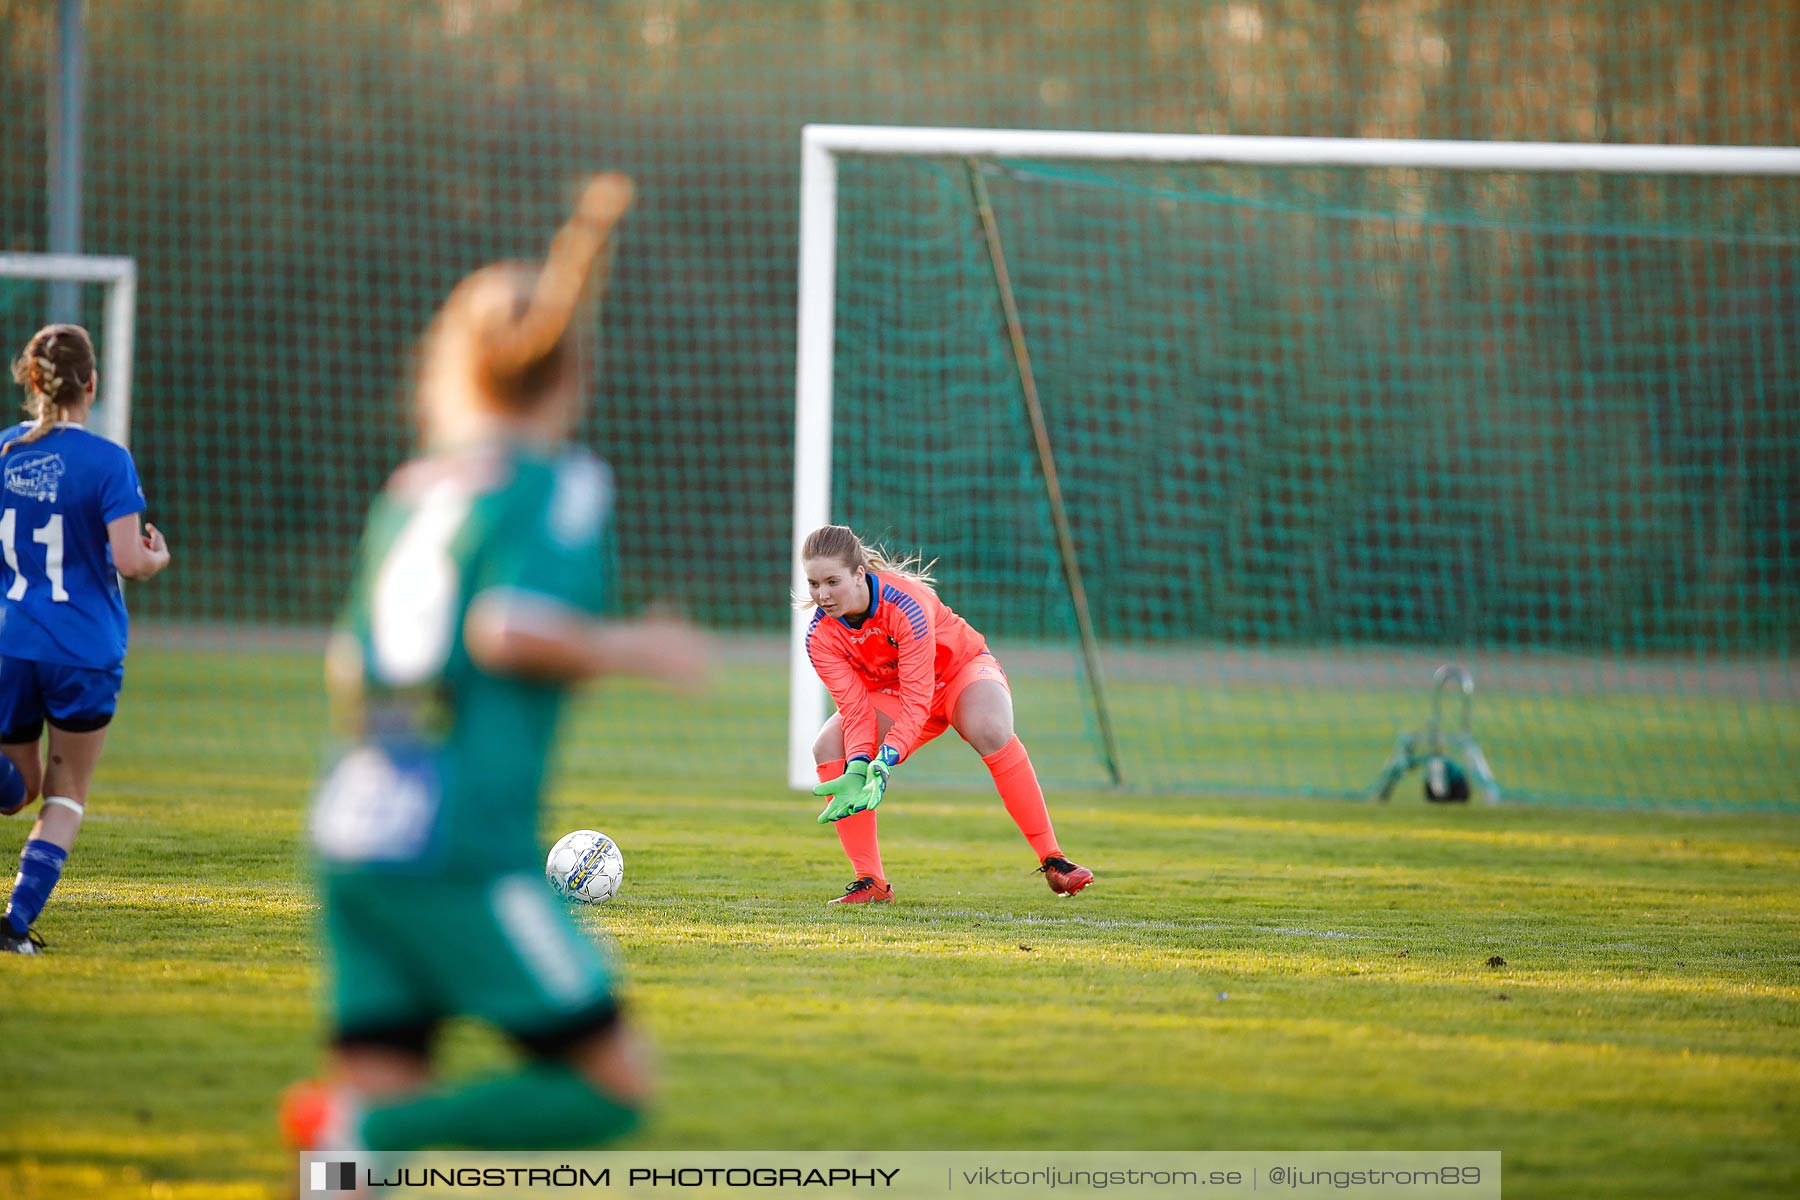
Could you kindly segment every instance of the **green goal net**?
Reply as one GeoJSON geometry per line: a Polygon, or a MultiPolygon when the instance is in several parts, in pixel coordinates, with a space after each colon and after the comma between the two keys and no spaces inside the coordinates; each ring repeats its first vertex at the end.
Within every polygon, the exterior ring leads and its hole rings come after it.
{"type": "MultiPolygon", "coordinates": [[[[986,158],[978,166],[994,210],[1091,609],[1108,712],[1127,782],[1157,788],[1358,795],[1373,783],[1400,732],[1427,725],[1435,669],[1456,662],[1473,674],[1472,729],[1510,798],[1800,806],[1800,685],[1792,653],[1800,615],[1800,239],[1787,217],[1800,202],[1793,176],[1123,163],[986,158]]],[[[939,557],[944,598],[996,641],[1014,682],[1022,729],[1048,776],[1100,783],[1107,775],[1047,499],[986,239],[972,199],[969,160],[844,152],[836,161],[831,486],[833,515],[872,535],[939,557]]],[[[953,774],[972,756],[943,754],[931,769],[953,774]]]]}

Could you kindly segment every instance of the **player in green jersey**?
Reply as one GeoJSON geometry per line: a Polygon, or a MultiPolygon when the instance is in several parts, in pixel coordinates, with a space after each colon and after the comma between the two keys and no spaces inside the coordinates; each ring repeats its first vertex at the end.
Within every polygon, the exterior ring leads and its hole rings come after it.
{"type": "Polygon", "coordinates": [[[545,264],[498,263],[469,276],[451,294],[422,344],[416,400],[425,453],[398,469],[371,510],[350,601],[328,654],[328,677],[347,748],[318,788],[310,827],[322,895],[334,1027],[330,1079],[293,1088],[282,1109],[288,1139],[301,1149],[569,1148],[602,1142],[631,1128],[653,1082],[645,1045],[620,1014],[608,963],[547,888],[534,826],[563,700],[575,682],[621,672],[683,685],[699,682],[706,654],[699,635],[673,619],[609,620],[614,581],[610,475],[603,463],[566,444],[582,409],[581,362],[570,325],[593,275],[604,276],[610,234],[632,200],[629,179],[603,175],[588,182],[576,215],[557,236],[545,264]],[[460,1014],[483,1019],[510,1036],[525,1054],[516,1070],[482,1078],[438,1083],[431,1074],[432,1042],[442,1020],[460,1014]]]}

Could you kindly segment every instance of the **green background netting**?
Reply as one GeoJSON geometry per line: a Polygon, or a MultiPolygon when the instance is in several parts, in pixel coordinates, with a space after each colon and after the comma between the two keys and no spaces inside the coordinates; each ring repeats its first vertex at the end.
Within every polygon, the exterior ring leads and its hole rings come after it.
{"type": "MultiPolygon", "coordinates": [[[[91,67],[83,244],[141,265],[133,444],[179,568],[132,595],[146,649],[193,628],[311,629],[338,603],[366,497],[405,451],[401,376],[413,339],[448,286],[482,260],[540,252],[577,173],[602,165],[633,171],[644,197],[621,246],[590,434],[619,470],[629,600],[675,597],[741,635],[718,703],[740,710],[758,770],[778,771],[791,471],[799,125],[821,121],[1207,132],[1790,145],[1800,140],[1800,11],[1785,3],[1588,3],[940,3],[449,0],[371,4],[123,0],[87,6],[91,67]]],[[[1135,778],[1195,785],[1353,789],[1377,768],[1395,731],[1423,722],[1426,681],[1441,652],[1483,651],[1477,725],[1505,783],[1547,794],[1795,803],[1796,448],[1792,188],[1334,175],[1140,177],[1037,169],[994,176],[1105,638],[1164,673],[1120,671],[1114,689],[1135,778]],[[1488,727],[1510,702],[1527,714],[1510,734],[1488,727]]],[[[900,428],[882,494],[837,483],[845,515],[945,558],[951,602],[1022,646],[1013,669],[1046,682],[1021,700],[1057,779],[1095,778],[1043,513],[1034,497],[992,302],[954,172],[915,163],[880,197],[845,195],[845,262],[880,294],[843,303],[841,454],[905,406],[957,404],[958,416],[900,428]],[[937,486],[944,464],[978,452],[983,474],[937,486]]],[[[0,0],[0,247],[45,250],[44,147],[53,4],[0,0]]],[[[619,769],[661,770],[687,752],[674,720],[620,706],[636,735],[619,769]]],[[[26,286],[0,288],[0,335],[16,348],[41,318],[26,286]]]]}
{"type": "MultiPolygon", "coordinates": [[[[1004,164],[984,172],[1002,233],[1112,689],[1125,769],[1141,784],[1344,792],[1372,781],[1369,714],[1398,712],[1423,725],[1432,668],[1446,659],[1470,664],[1481,682],[1476,733],[1503,760],[1501,784],[1532,794],[1685,799],[1721,794],[1794,799],[1796,690],[1788,654],[1800,599],[1794,519],[1800,422],[1792,357],[1800,329],[1790,290],[1800,274],[1800,237],[1787,230],[1800,182],[1228,168],[1004,164]]],[[[983,630],[1020,639],[1066,641],[1073,626],[985,244],[962,164],[848,157],[840,170],[836,495],[850,522],[942,554],[947,595],[983,630]]],[[[1056,746],[1098,778],[1075,681],[1064,682],[1056,746]]]]}

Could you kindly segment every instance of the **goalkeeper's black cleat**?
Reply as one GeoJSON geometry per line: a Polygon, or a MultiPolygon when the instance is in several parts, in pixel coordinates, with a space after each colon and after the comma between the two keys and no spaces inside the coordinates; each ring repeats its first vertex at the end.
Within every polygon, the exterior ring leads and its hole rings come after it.
{"type": "Polygon", "coordinates": [[[1050,889],[1059,896],[1072,896],[1094,881],[1094,876],[1091,870],[1073,863],[1059,855],[1052,855],[1045,858],[1039,870],[1044,876],[1050,889]]]}
{"type": "Polygon", "coordinates": [[[33,929],[24,934],[15,934],[5,920],[0,920],[0,953],[10,953],[28,955],[42,954],[47,943],[33,929]]]}
{"type": "Polygon", "coordinates": [[[871,877],[860,877],[846,887],[844,894],[826,902],[830,905],[840,905],[893,902],[894,894],[892,885],[878,881],[871,877]]]}

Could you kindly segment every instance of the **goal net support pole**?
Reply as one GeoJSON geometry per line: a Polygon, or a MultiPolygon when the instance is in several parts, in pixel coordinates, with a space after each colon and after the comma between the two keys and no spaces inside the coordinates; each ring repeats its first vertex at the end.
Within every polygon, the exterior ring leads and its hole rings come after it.
{"type": "Polygon", "coordinates": [[[52,254],[0,253],[0,278],[13,278],[52,283],[95,283],[106,287],[100,343],[101,393],[95,415],[95,431],[122,445],[128,445],[131,425],[131,384],[136,303],[137,270],[135,260],[128,257],[52,254]]]}

